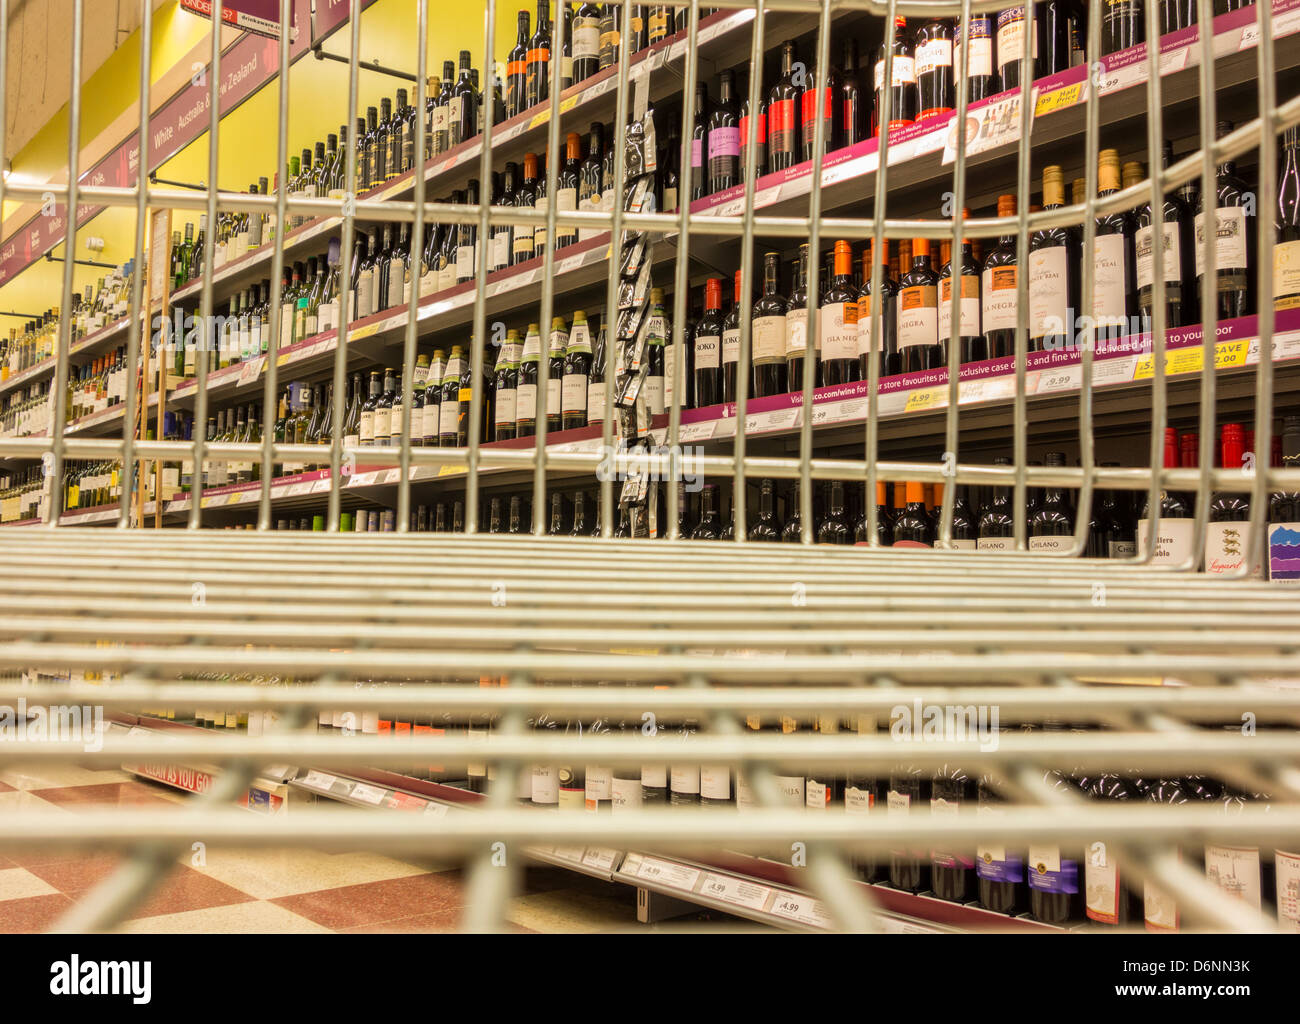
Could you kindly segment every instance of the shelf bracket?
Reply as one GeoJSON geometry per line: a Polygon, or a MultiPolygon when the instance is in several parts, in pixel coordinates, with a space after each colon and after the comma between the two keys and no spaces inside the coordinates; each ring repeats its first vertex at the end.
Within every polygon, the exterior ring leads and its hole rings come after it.
{"type": "MultiPolygon", "coordinates": [[[[358,60],[358,67],[361,69],[411,82],[417,82],[416,76],[406,72],[387,67],[376,60],[372,61],[358,60]]],[[[331,60],[346,64],[351,64],[350,57],[325,52],[319,43],[312,51],[317,60],[331,60]]]]}

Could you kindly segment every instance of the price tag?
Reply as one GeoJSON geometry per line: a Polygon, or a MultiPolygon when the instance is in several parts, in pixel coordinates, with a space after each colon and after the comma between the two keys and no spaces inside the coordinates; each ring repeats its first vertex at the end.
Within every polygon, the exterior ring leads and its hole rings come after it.
{"type": "Polygon", "coordinates": [[[378,333],[380,326],[379,322],[364,325],[349,332],[349,339],[353,341],[360,340],[373,336],[378,333]]]}
{"type": "MultiPolygon", "coordinates": [[[[1005,99],[995,101],[968,114],[964,128],[966,135],[966,152],[968,156],[981,153],[1003,146],[1019,142],[1021,101],[1020,93],[1016,92],[1005,99]]],[[[945,166],[954,163],[956,158],[957,126],[954,119],[949,125],[942,162],[945,166]]]]}
{"type": "Polygon", "coordinates": [[[614,862],[617,858],[619,851],[612,849],[588,847],[582,859],[582,863],[587,866],[606,871],[612,870],[614,862]]]}
{"type": "Polygon", "coordinates": [[[1045,92],[1035,89],[1035,118],[1069,108],[1085,101],[1088,83],[1086,79],[1082,81],[1045,92]]]}
{"type": "Polygon", "coordinates": [[[221,507],[228,503],[230,496],[229,494],[218,494],[204,497],[202,501],[202,507],[206,508],[213,507],[221,507]]]}
{"type": "Polygon", "coordinates": [[[555,846],[551,854],[556,858],[577,863],[582,863],[584,859],[585,847],[555,846]]]}
{"type": "Polygon", "coordinates": [[[914,390],[909,395],[904,409],[905,413],[924,411],[946,407],[948,394],[948,388],[945,386],[914,390]]]}
{"type": "Polygon", "coordinates": [[[261,356],[255,359],[242,364],[238,380],[238,385],[242,386],[252,382],[258,378],[263,368],[266,358],[265,356],[261,356]]]}
{"type": "MultiPolygon", "coordinates": [[[[1199,346],[1166,352],[1165,371],[1168,376],[1195,372],[1200,372],[1203,367],[1203,354],[1199,346]]],[[[1135,368],[1133,380],[1148,379],[1154,377],[1154,352],[1138,358],[1135,368]]]]}
{"type": "Polygon", "coordinates": [[[318,771],[312,770],[300,781],[301,784],[310,788],[325,791],[329,791],[336,781],[335,777],[318,771]]]}
{"type": "Polygon", "coordinates": [[[805,924],[827,929],[832,927],[833,921],[822,909],[818,901],[811,897],[783,892],[778,892],[772,906],[771,913],[779,917],[805,924]]]}
{"type": "Polygon", "coordinates": [[[685,865],[654,858],[644,858],[637,869],[637,877],[669,887],[689,891],[693,890],[700,877],[701,872],[697,869],[685,865]]]}
{"type": "Polygon", "coordinates": [[[690,424],[683,424],[680,429],[679,438],[681,442],[706,440],[712,437],[718,422],[714,419],[690,424]]]}
{"type": "Polygon", "coordinates": [[[401,475],[401,471],[400,467],[397,467],[388,469],[384,472],[383,483],[392,483],[397,481],[401,475]]]}
{"type": "Polygon", "coordinates": [[[448,805],[430,802],[426,806],[424,812],[427,815],[432,815],[436,817],[444,817],[448,811],[448,805]]]}
{"type": "Polygon", "coordinates": [[[763,433],[792,428],[799,418],[799,407],[792,407],[787,409],[775,410],[751,415],[747,417],[746,427],[747,433],[763,433]]]}
{"type": "Polygon", "coordinates": [[[288,497],[300,496],[309,493],[313,482],[300,482],[289,485],[284,494],[288,497]]]}
{"type": "Polygon", "coordinates": [[[938,152],[944,149],[948,135],[948,122],[941,129],[929,133],[916,140],[913,156],[927,155],[934,152],[938,152]]]}
{"type": "Polygon", "coordinates": [[[1239,367],[1247,365],[1250,348],[1249,343],[1244,339],[1219,343],[1216,347],[1215,364],[1217,369],[1233,367],[1239,367]]]}
{"type": "Polygon", "coordinates": [[[377,477],[377,472],[373,471],[359,474],[353,474],[348,481],[347,487],[365,487],[373,485],[377,477]]]}
{"type": "Polygon", "coordinates": [[[466,468],[458,465],[443,465],[439,467],[438,477],[463,474],[467,472],[466,468]]]}
{"type": "Polygon", "coordinates": [[[730,876],[706,873],[700,893],[721,901],[757,911],[763,911],[772,892],[769,887],[750,882],[730,876]]]}
{"type": "Polygon", "coordinates": [[[330,478],[327,472],[325,476],[312,482],[310,493],[321,493],[329,490],[330,486],[330,478]]]}
{"type": "Polygon", "coordinates": [[[556,267],[555,272],[558,275],[566,274],[582,266],[585,260],[585,255],[573,256],[560,260],[556,267]]]}
{"type": "Polygon", "coordinates": [[[761,209],[772,205],[776,203],[780,197],[781,193],[781,186],[778,184],[758,191],[755,196],[755,209],[761,209]]]}
{"type": "Polygon", "coordinates": [[[372,805],[379,805],[384,799],[387,791],[359,782],[354,785],[350,795],[354,799],[372,805]]]}
{"type": "Polygon", "coordinates": [[[1147,63],[1144,59],[1105,71],[1099,89],[1100,95],[1105,95],[1128,88],[1144,81],[1148,77],[1147,63]]]}
{"type": "Polygon", "coordinates": [[[1077,390],[1080,385],[1081,372],[1077,366],[1040,371],[1037,386],[1037,393],[1050,393],[1056,391],[1077,390]]]}
{"type": "Polygon", "coordinates": [[[1183,69],[1187,64],[1190,48],[1185,46],[1180,48],[1160,55],[1159,64],[1161,76],[1169,75],[1183,69]]]}

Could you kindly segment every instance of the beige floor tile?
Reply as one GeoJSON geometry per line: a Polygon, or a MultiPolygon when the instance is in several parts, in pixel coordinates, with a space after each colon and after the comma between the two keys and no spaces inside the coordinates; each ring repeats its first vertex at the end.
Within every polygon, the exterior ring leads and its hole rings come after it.
{"type": "MultiPolygon", "coordinates": [[[[16,789],[9,792],[0,792],[0,815],[9,812],[32,809],[43,811],[67,812],[68,808],[48,801],[30,791],[21,789],[16,789]]],[[[0,818],[0,827],[3,827],[3,822],[0,818]]]]}
{"type": "Polygon", "coordinates": [[[17,766],[0,772],[0,781],[21,790],[90,785],[127,781],[135,777],[116,768],[93,770],[74,765],[48,765],[17,766]]]}
{"type": "Polygon", "coordinates": [[[0,901],[23,899],[31,897],[48,895],[59,891],[23,868],[0,869],[0,901]]]}
{"type": "Polygon", "coordinates": [[[538,932],[559,933],[603,932],[628,929],[636,924],[633,890],[625,886],[611,887],[612,892],[606,896],[583,891],[564,889],[515,898],[511,903],[507,918],[510,922],[538,932]]]}
{"type": "MultiPolygon", "coordinates": [[[[384,856],[365,853],[330,854],[303,850],[211,850],[207,852],[207,865],[195,869],[258,899],[264,900],[344,886],[375,882],[427,873],[430,868],[413,865],[384,856]]],[[[188,854],[181,862],[193,865],[188,854]]]]}
{"type": "Polygon", "coordinates": [[[330,930],[273,903],[258,901],[137,919],[126,923],[119,931],[131,933],[163,933],[170,934],[193,933],[232,934],[329,933],[330,930]]]}

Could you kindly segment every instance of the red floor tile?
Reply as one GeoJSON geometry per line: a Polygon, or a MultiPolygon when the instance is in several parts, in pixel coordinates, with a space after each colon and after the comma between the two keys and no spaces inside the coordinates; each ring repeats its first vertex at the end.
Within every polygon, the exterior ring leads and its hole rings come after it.
{"type": "Polygon", "coordinates": [[[31,791],[43,799],[60,806],[81,805],[112,805],[173,804],[151,787],[132,781],[81,786],[61,787],[35,790],[31,791]]]}
{"type": "Polygon", "coordinates": [[[0,782],[0,793],[11,792],[15,791],[15,787],[3,782],[0,782]]]}
{"type": "Polygon", "coordinates": [[[56,893],[0,902],[0,933],[11,934],[39,932],[46,930],[64,913],[72,906],[72,900],[63,894],[56,893]]]}
{"type": "Polygon", "coordinates": [[[340,933],[404,933],[408,934],[425,933],[442,933],[455,932],[460,926],[461,908],[447,908],[436,911],[398,919],[351,927],[337,928],[340,933]]]}
{"type": "Polygon", "coordinates": [[[464,906],[464,888],[458,881],[445,878],[440,872],[323,890],[278,898],[270,901],[319,924],[337,930],[375,925],[415,916],[440,916],[464,906]]]}
{"type": "Polygon", "coordinates": [[[133,919],[209,908],[253,901],[254,897],[183,865],[177,867],[162,885],[157,888],[145,904],[132,915],[133,919]]]}
{"type": "Polygon", "coordinates": [[[32,859],[21,859],[17,862],[34,875],[61,892],[68,894],[79,893],[91,887],[107,876],[121,860],[117,854],[100,854],[71,857],[65,851],[54,851],[55,856],[31,855],[32,859]]]}

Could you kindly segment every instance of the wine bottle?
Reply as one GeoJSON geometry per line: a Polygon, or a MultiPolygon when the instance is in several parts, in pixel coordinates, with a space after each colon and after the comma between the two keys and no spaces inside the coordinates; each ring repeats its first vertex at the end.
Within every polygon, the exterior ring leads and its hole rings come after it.
{"type": "MultiPolygon", "coordinates": [[[[766,100],[763,96],[760,79],[759,107],[756,126],[755,175],[760,176],[766,173],[768,164],[767,149],[767,125],[766,100]]],[[[749,91],[747,86],[741,93],[738,127],[739,147],[738,164],[741,176],[745,176],[747,167],[751,111],[749,104],[749,91]]],[[[668,209],[666,202],[664,208],[668,209]]]]}
{"type": "MultiPolygon", "coordinates": [[[[1227,491],[1214,494],[1210,505],[1205,545],[1204,567],[1207,573],[1235,573],[1240,571],[1251,546],[1250,501],[1247,492],[1227,491]]],[[[1245,430],[1241,424],[1229,423],[1222,427],[1221,465],[1225,469],[1242,469],[1244,475],[1250,470],[1246,459],[1245,430]]],[[[1254,577],[1262,577],[1262,564],[1256,563],[1249,574],[1254,577]]]]}
{"type": "Polygon", "coordinates": [[[696,525],[690,536],[691,540],[714,540],[719,539],[721,528],[721,521],[719,510],[718,485],[705,483],[701,497],[702,514],[700,520],[696,525]]]}
{"type": "Polygon", "coordinates": [[[842,54],[840,74],[841,108],[842,113],[841,130],[841,143],[844,147],[855,145],[867,137],[869,127],[864,92],[858,70],[859,54],[857,41],[846,37],[842,44],[842,54]]]}
{"type": "Polygon", "coordinates": [[[439,412],[439,447],[456,447],[459,416],[459,397],[464,360],[462,346],[457,345],[452,348],[451,355],[447,362],[440,393],[439,412]]]}
{"type": "Polygon", "coordinates": [[[1073,49],[1071,34],[1072,0],[1046,0],[1035,5],[1036,48],[1035,57],[1035,78],[1041,78],[1067,70],[1072,65],[1073,49]]]}
{"type": "MultiPolygon", "coordinates": [[[[1174,192],[1165,197],[1163,207],[1163,275],[1165,283],[1165,314],[1167,327],[1172,329],[1186,325],[1184,311],[1192,295],[1189,278],[1190,265],[1186,257],[1192,234],[1191,214],[1181,196],[1174,192]]],[[[1136,212],[1135,255],[1137,293],[1137,313],[1145,321],[1152,316],[1154,297],[1154,214],[1149,201],[1136,212]]],[[[1162,168],[1167,168],[1173,159],[1172,142],[1165,140],[1162,150],[1162,168]]]]}
{"type": "Polygon", "coordinates": [[[846,520],[845,509],[845,495],[843,482],[833,481],[830,486],[829,512],[818,528],[817,535],[817,542],[823,544],[847,545],[853,543],[852,533],[846,520]]]}
{"type": "Polygon", "coordinates": [[[518,366],[521,344],[517,330],[511,329],[507,333],[496,367],[493,441],[512,440],[516,435],[518,377],[518,366]]]}
{"type": "MultiPolygon", "coordinates": [[[[515,196],[515,207],[522,209],[535,209],[537,197],[537,184],[538,166],[536,154],[528,153],[524,159],[522,184],[517,188],[515,196]]],[[[513,227],[512,238],[512,263],[516,265],[532,259],[538,254],[535,248],[535,229],[533,224],[517,224],[513,227]]]]}
{"type": "Polygon", "coordinates": [[[592,364],[592,347],[585,311],[574,311],[572,328],[570,332],[563,362],[561,396],[562,430],[577,429],[587,426],[588,416],[587,400],[592,364]]]}
{"type": "Polygon", "coordinates": [[[931,241],[919,238],[912,241],[912,267],[900,280],[897,301],[899,368],[901,373],[910,373],[944,366],[943,349],[939,343],[938,278],[931,266],[931,241]]]}
{"type": "MultiPolygon", "coordinates": [[[[975,886],[974,862],[969,851],[961,852],[934,849],[930,850],[931,888],[937,897],[954,902],[967,902],[973,897],[975,886]]],[[[975,781],[959,766],[945,764],[935,771],[931,782],[930,811],[932,817],[959,814],[963,805],[969,806],[976,800],[975,781]]]]}
{"type": "Polygon", "coordinates": [[[764,254],[762,295],[754,304],[752,316],[752,349],[753,379],[750,393],[755,397],[767,397],[785,392],[787,342],[786,333],[786,301],[779,293],[779,253],[769,252],[764,254]]]}
{"type": "Polygon", "coordinates": [[[705,284],[704,312],[696,328],[693,341],[694,363],[695,407],[705,407],[722,402],[722,335],[724,327],[724,319],[721,309],[721,297],[722,279],[709,277],[705,284]]]}
{"type": "MultiPolygon", "coordinates": [[[[459,55],[459,76],[451,92],[448,109],[449,145],[454,146],[467,141],[478,133],[479,115],[479,101],[478,92],[474,85],[471,70],[472,54],[467,50],[460,50],[459,55]]],[[[540,4],[546,0],[539,0],[540,4]]]]}
{"type": "MultiPolygon", "coordinates": [[[[809,253],[807,242],[800,245],[793,276],[793,287],[787,301],[786,326],[786,364],[789,391],[803,393],[803,370],[807,348],[808,331],[807,326],[807,273],[809,253]]],[[[817,345],[813,358],[814,389],[821,385],[820,348],[820,333],[815,338],[817,345]]]]}
{"type": "Polygon", "coordinates": [[[710,194],[729,189],[740,182],[740,136],[739,117],[734,95],[734,77],[731,71],[723,71],[720,76],[719,98],[709,114],[707,124],[707,160],[708,190],[710,194]]]}
{"type": "Polygon", "coordinates": [[[692,130],[690,158],[691,166],[690,197],[691,202],[704,198],[709,192],[708,168],[705,151],[707,143],[709,116],[708,110],[709,104],[706,86],[701,81],[696,88],[694,122],[692,130]]]}
{"type": "Polygon", "coordinates": [[[581,4],[573,15],[572,30],[572,78],[575,83],[581,82],[597,73],[599,69],[600,37],[601,33],[601,12],[596,4],[587,0],[581,4]]]}
{"type": "Polygon", "coordinates": [[[551,46],[551,33],[549,16],[550,0],[538,0],[537,7],[536,29],[528,44],[525,71],[525,91],[526,107],[530,108],[549,99],[551,46]]]}
{"type": "MultiPolygon", "coordinates": [[[[1084,920],[1084,902],[1080,887],[1079,857],[1069,850],[1052,843],[1031,843],[1028,848],[1027,864],[1029,876],[1030,916],[1041,922],[1064,928],[1084,920]]],[[[1053,788],[1077,795],[1080,789],[1068,775],[1057,770],[1048,770],[1044,781],[1053,788]]],[[[1045,729],[1052,730],[1054,725],[1045,725],[1045,729]]]]}
{"type": "MultiPolygon", "coordinates": [[[[889,775],[887,797],[887,813],[891,819],[905,819],[928,812],[931,799],[931,782],[918,766],[900,766],[889,775]]],[[[912,849],[896,849],[889,852],[888,880],[892,887],[906,891],[919,892],[930,888],[930,863],[928,853],[912,849]]]]}
{"type": "Polygon", "coordinates": [[[933,547],[934,541],[933,525],[926,512],[923,483],[907,480],[904,491],[906,503],[902,513],[895,522],[893,532],[893,547],[933,547]]]}
{"type": "Polygon", "coordinates": [[[1114,53],[1145,42],[1145,4],[1139,0],[1111,0],[1103,6],[1101,31],[1102,35],[1102,54],[1114,53]]]}
{"type": "MultiPolygon", "coordinates": [[[[827,69],[827,82],[823,103],[823,154],[835,151],[844,145],[842,128],[844,117],[842,106],[843,100],[839,75],[834,65],[830,64],[827,69]]],[[[817,69],[813,69],[809,75],[808,84],[801,97],[801,160],[812,161],[815,155],[816,110],[817,104],[817,69]]]]}
{"type": "MultiPolygon", "coordinates": [[[[559,170],[556,197],[557,211],[573,212],[577,210],[581,176],[582,144],[580,134],[570,132],[566,138],[566,158],[559,170]]],[[[556,248],[560,249],[578,243],[578,230],[576,226],[556,225],[556,248]]]]}
{"type": "MultiPolygon", "coordinates": [[[[1181,565],[1193,556],[1192,548],[1194,520],[1184,495],[1170,491],[1161,491],[1159,534],[1155,544],[1151,563],[1181,565]]],[[[1165,430],[1164,468],[1178,468],[1180,463],[1177,432],[1174,427],[1165,430]]],[[[1149,510],[1144,507],[1137,529],[1137,549],[1139,553],[1145,553],[1151,540],[1149,510]]]]}
{"type": "Polygon", "coordinates": [[[935,18],[923,23],[917,30],[915,44],[915,69],[919,101],[918,121],[944,116],[953,112],[955,103],[954,94],[954,30],[952,21],[944,18],[935,18]]]}
{"type": "Polygon", "coordinates": [[[787,40],[782,47],[780,76],[770,91],[768,99],[768,172],[773,173],[788,168],[799,162],[801,130],[800,122],[802,86],[796,83],[794,67],[797,62],[795,43],[787,40]]]}
{"type": "Polygon", "coordinates": [[[1283,133],[1282,167],[1277,188],[1276,240],[1273,251],[1274,275],[1274,306],[1276,310],[1300,308],[1300,127],[1292,126],[1283,133]]]}
{"type": "MultiPolygon", "coordinates": [[[[1073,543],[1073,520],[1069,502],[1065,489],[1058,487],[1048,487],[1042,503],[1030,519],[1028,546],[1031,551],[1046,551],[1061,552],[1068,551],[1073,543]]],[[[1047,454],[1045,461],[1048,467],[1064,467],[1066,459],[1063,453],[1053,452],[1047,454]]]]}
{"type": "Polygon", "coordinates": [[[860,379],[861,363],[859,358],[858,325],[858,296],[853,287],[852,253],[849,241],[839,240],[834,245],[833,272],[819,307],[819,356],[823,384],[832,385],[849,383],[860,379]]]}
{"type": "Polygon", "coordinates": [[[507,117],[513,118],[528,107],[527,94],[527,63],[530,33],[530,16],[528,10],[520,10],[517,15],[517,33],[516,44],[508,53],[506,67],[506,90],[505,97],[507,117]]]}
{"type": "MultiPolygon", "coordinates": [[[[915,122],[918,112],[918,98],[915,60],[905,17],[896,16],[889,104],[890,116],[888,131],[892,133],[895,129],[905,127],[915,122]]],[[[883,109],[882,92],[884,85],[885,40],[882,40],[878,59],[875,66],[875,105],[873,119],[873,135],[880,131],[879,117],[883,109]]]]}
{"type": "MultiPolygon", "coordinates": [[[[1269,580],[1276,582],[1294,582],[1300,579],[1300,491],[1273,492],[1270,498],[1267,554],[1269,580]]],[[[1270,461],[1276,468],[1300,469],[1300,415],[1284,416],[1278,456],[1270,461]]]]}
{"type": "MultiPolygon", "coordinates": [[[[1127,334],[1131,310],[1128,303],[1134,294],[1134,229],[1128,214],[1122,210],[1096,217],[1094,247],[1094,280],[1092,317],[1097,339],[1117,340],[1127,334]]],[[[1102,198],[1118,192],[1121,186],[1119,153],[1113,149],[1105,149],[1099,155],[1098,195],[1102,198]]]]}
{"type": "Polygon", "coordinates": [[[881,377],[899,373],[898,328],[898,285],[891,275],[889,256],[889,243],[886,238],[881,244],[880,256],[882,305],[881,310],[881,338],[879,343],[873,343],[872,303],[872,272],[870,246],[864,255],[862,267],[862,284],[858,294],[858,347],[860,366],[860,380],[869,380],[869,360],[873,352],[878,354],[881,377]]]}
{"type": "Polygon", "coordinates": [[[1023,912],[1027,907],[1023,853],[997,841],[995,824],[1001,811],[1002,800],[990,775],[982,775],[977,785],[977,805],[979,817],[990,822],[990,834],[977,845],[975,865],[977,882],[977,899],[982,906],[991,911],[1015,916],[1023,912]]]}
{"type": "Polygon", "coordinates": [[[956,82],[959,89],[965,81],[968,94],[968,104],[990,97],[1000,91],[1001,87],[994,63],[994,20],[988,15],[971,14],[969,22],[969,38],[963,40],[960,20],[956,25],[956,82]]]}
{"type": "MultiPolygon", "coordinates": [[[[1104,841],[1093,841],[1086,847],[1084,868],[1085,886],[1085,914],[1088,919],[1098,924],[1123,926],[1131,924],[1143,916],[1143,911],[1140,892],[1119,869],[1118,861],[1104,841]]],[[[1136,802],[1144,798],[1132,780],[1116,774],[1102,773],[1093,781],[1088,793],[1094,800],[1136,802]]]]}
{"type": "MultiPolygon", "coordinates": [[[[1215,199],[1215,233],[1212,243],[1215,247],[1216,273],[1216,315],[1219,320],[1248,316],[1253,310],[1251,262],[1254,245],[1253,195],[1243,180],[1237,176],[1235,160],[1227,160],[1216,167],[1215,199]]],[[[1205,192],[1202,192],[1195,219],[1197,292],[1198,306],[1204,291],[1207,236],[1205,192]]],[[[1216,138],[1223,138],[1234,130],[1233,122],[1219,121],[1216,128],[1216,138]]]]}
{"type": "MultiPolygon", "coordinates": [[[[981,268],[974,258],[970,240],[963,239],[960,254],[960,289],[958,305],[959,321],[957,330],[953,332],[952,317],[952,300],[953,268],[951,259],[942,266],[939,273],[938,320],[938,338],[941,351],[942,365],[948,366],[948,346],[955,340],[959,348],[959,362],[963,364],[985,358],[986,346],[981,323],[981,268]]],[[[964,211],[963,217],[969,218],[969,211],[964,211]]]]}
{"type": "MultiPolygon", "coordinates": [[[[1076,235],[1066,227],[1040,229],[1031,236],[1029,250],[1029,347],[1031,351],[1068,348],[1072,343],[1075,312],[1078,308],[1079,245],[1076,235]]],[[[1045,209],[1055,209],[1065,205],[1063,172],[1059,166],[1053,165],[1043,169],[1043,205],[1045,209]]]]}

